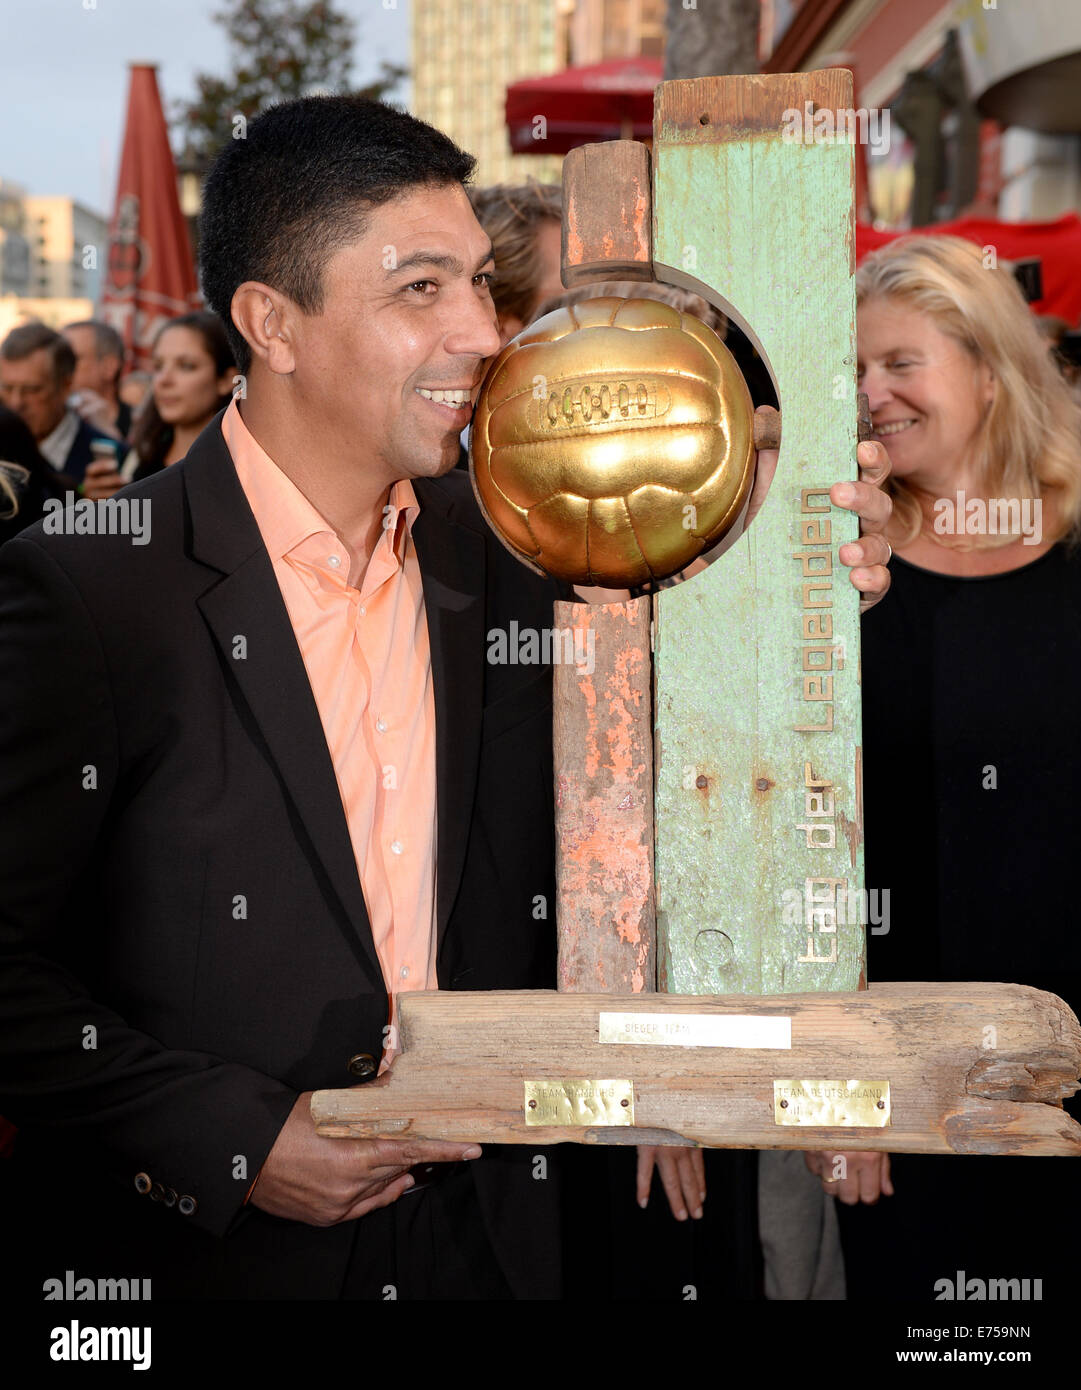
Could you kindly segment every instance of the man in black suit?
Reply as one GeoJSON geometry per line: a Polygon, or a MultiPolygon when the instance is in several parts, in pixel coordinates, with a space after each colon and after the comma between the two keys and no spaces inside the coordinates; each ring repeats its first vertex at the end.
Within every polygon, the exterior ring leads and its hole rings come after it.
{"type": "MultiPolygon", "coordinates": [[[[21,1263],[6,1262],[17,1291],[40,1297],[43,1278],[75,1273],[152,1277],[154,1296],[378,1297],[557,1296],[559,1287],[556,1175],[526,1152],[437,1143],[320,1139],[309,1118],[310,1092],[374,1075],[387,1037],[388,986],[368,921],[364,864],[356,855],[320,710],[270,558],[230,457],[218,416],[182,463],[124,493],[150,510],[150,544],[122,535],[28,533],[0,555],[4,899],[1,1111],[20,1127],[7,1181],[11,1206],[34,1217],[21,1263]],[[56,1203],[76,1173],[80,1200],[56,1203]]],[[[498,341],[487,285],[491,250],[461,187],[474,162],[438,132],[386,107],[347,98],[316,98],[271,110],[223,153],[206,186],[202,276],[209,300],[224,312],[246,381],[243,425],[337,534],[356,590],[379,537],[389,487],[411,478],[421,510],[414,522],[434,692],[438,848],[433,929],[438,982],[443,989],[550,988],[555,982],[550,670],[485,662],[491,628],[548,628],[560,586],[529,573],[486,529],[462,475],[449,476],[468,409],[439,402],[442,387],[476,390],[498,341]]]]}
{"type": "Polygon", "coordinates": [[[30,429],[40,452],[56,471],[76,485],[80,484],[93,457],[92,446],[95,441],[106,441],[115,451],[118,441],[81,418],[68,404],[76,366],[75,354],[66,339],[43,324],[35,322],[14,328],[0,344],[0,399],[21,415],[30,429]]]}
{"type": "Polygon", "coordinates": [[[4,1265],[12,1293],[40,1297],[43,1280],[65,1276],[152,1278],[153,1297],[556,1297],[560,1289],[555,1155],[538,1165],[530,1149],[318,1138],[309,1117],[310,1092],[374,1076],[388,1034],[394,932],[372,930],[374,850],[347,791],[355,765],[341,755],[332,704],[264,533],[276,515],[253,506],[240,454],[307,507],[335,554],[303,570],[330,623],[347,611],[364,654],[363,587],[401,480],[411,480],[417,506],[402,552],[418,561],[434,706],[433,801],[416,812],[437,827],[438,854],[405,873],[407,884],[432,875],[431,957],[441,989],[519,989],[555,986],[550,671],[486,661],[491,631],[549,627],[560,587],[522,567],[489,532],[455,463],[459,436],[498,338],[490,296],[491,250],[462,189],[474,162],[434,129],[374,102],[326,96],[270,109],[221,154],[205,185],[201,273],[207,298],[225,317],[246,392],[207,428],[184,461],[125,491],[116,505],[142,503],[151,538],[30,529],[0,551],[0,853],[4,857],[0,942],[0,1111],[20,1127],[4,1185],[13,1248],[4,1265]]]}

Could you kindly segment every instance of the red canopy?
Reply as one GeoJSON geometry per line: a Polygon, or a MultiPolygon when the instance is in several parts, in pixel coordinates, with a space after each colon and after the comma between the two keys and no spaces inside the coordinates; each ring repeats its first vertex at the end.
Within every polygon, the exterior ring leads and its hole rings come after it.
{"type": "Polygon", "coordinates": [[[661,58],[635,57],[568,69],[551,75],[518,81],[508,87],[505,106],[511,149],[515,153],[565,153],[581,144],[625,138],[645,141],[652,139],[654,91],[664,77],[661,58]],[[543,127],[536,118],[544,117],[543,127]]]}
{"type": "Polygon", "coordinates": [[[129,355],[129,365],[143,370],[149,366],[151,341],[162,323],[201,306],[191,248],[177,193],[176,172],[153,65],[132,65],[124,146],[117,185],[116,209],[110,230],[107,273],[103,298],[103,317],[122,335],[129,355]]]}
{"type": "MultiPolygon", "coordinates": [[[[949,234],[966,238],[984,247],[994,246],[998,259],[1008,261],[1036,257],[1041,259],[1044,297],[1031,306],[1036,313],[1059,316],[1075,327],[1081,319],[1081,217],[1071,212],[1051,222],[1012,223],[982,218],[967,218],[915,228],[912,234],[949,234]]],[[[907,233],[881,231],[857,222],[856,234],[857,262],[870,252],[907,233]]]]}

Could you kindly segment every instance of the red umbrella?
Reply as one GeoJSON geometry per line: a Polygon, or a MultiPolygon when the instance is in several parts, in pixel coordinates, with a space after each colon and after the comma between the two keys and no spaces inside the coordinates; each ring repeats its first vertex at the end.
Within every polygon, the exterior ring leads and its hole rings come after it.
{"type": "MultiPolygon", "coordinates": [[[[983,247],[994,247],[997,259],[1009,261],[1037,257],[1041,259],[1043,298],[1030,306],[1038,314],[1059,316],[1072,325],[1077,325],[1081,312],[1081,220],[1076,213],[1069,213],[1051,222],[1008,222],[972,217],[914,228],[912,234],[961,236],[983,247]]],[[[857,222],[856,245],[858,261],[871,251],[906,233],[878,230],[857,222]]]]}
{"type": "Polygon", "coordinates": [[[201,306],[191,248],[177,193],[176,172],[153,65],[132,65],[124,146],[117,186],[116,210],[110,230],[106,282],[103,297],[103,316],[123,337],[129,356],[129,366],[139,369],[149,368],[151,341],[163,322],[201,306]]]}
{"type": "Polygon", "coordinates": [[[647,141],[652,139],[654,92],[663,77],[663,62],[660,58],[636,57],[569,69],[546,76],[522,80],[508,86],[505,109],[511,149],[514,153],[564,153],[582,144],[623,138],[647,141]]]}

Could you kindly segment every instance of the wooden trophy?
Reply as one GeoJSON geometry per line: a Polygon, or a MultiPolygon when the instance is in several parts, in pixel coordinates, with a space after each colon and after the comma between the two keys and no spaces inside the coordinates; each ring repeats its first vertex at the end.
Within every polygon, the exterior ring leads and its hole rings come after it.
{"type": "MultiPolygon", "coordinates": [[[[836,552],[858,534],[856,517],[831,505],[828,487],[856,465],[854,153],[843,124],[837,137],[794,140],[792,114],[851,108],[852,75],[837,69],[803,74],[712,78],[663,83],[656,94],[654,152],[627,140],[577,149],[565,160],[564,282],[569,288],[595,279],[661,281],[702,295],[745,331],[772,372],[785,425],[776,476],[755,523],[715,562],[685,582],[617,605],[557,604],[554,625],[596,660],[554,667],[559,991],[407,993],[399,997],[401,1052],[385,1085],[315,1093],[311,1108],[320,1133],[538,1144],[562,1142],[684,1144],[725,1147],[1079,1155],[1081,1128],[1061,1108],[1081,1075],[1081,1028],[1057,996],[1015,984],[865,984],[858,597],[836,552]]],[[[536,372],[536,431],[592,437],[634,415],[659,427],[679,414],[671,384],[618,361],[568,384],[536,372]]],[[[490,370],[473,435],[487,438],[509,373],[567,352],[547,318],[506,348],[490,370]]],[[[545,513],[528,513],[532,548],[513,540],[514,512],[485,487],[474,455],[477,495],[499,535],[529,563],[546,562],[545,513]]],[[[583,508],[594,583],[618,580],[597,560],[635,509],[593,502],[583,508]]],[[[716,427],[732,459],[752,458],[749,417],[734,408],[716,427]]],[[[770,442],[771,421],[754,421],[758,446],[770,442]]],[[[745,477],[725,503],[731,511],[746,494],[745,477]]],[[[566,532],[552,525],[550,545],[558,551],[566,532]]]]}

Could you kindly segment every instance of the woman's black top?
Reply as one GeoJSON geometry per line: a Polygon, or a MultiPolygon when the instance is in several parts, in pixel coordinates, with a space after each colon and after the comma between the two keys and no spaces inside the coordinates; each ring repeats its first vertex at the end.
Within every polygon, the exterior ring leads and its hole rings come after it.
{"type": "MultiPolygon", "coordinates": [[[[891,591],[862,621],[862,665],[866,887],[889,891],[889,931],[868,937],[868,981],[1008,981],[1051,990],[1081,1012],[1081,925],[1076,908],[1081,880],[1081,699],[1081,549],[1058,544],[1037,560],[1005,574],[972,578],[933,573],[894,558],[891,591]]],[[[1081,1276],[1077,1272],[1081,1167],[1079,1159],[987,1158],[900,1155],[892,1158],[896,1194],[873,1207],[841,1208],[851,1297],[935,1299],[934,1283],[944,1278],[1040,1278],[1045,1301],[1081,1293],[1081,1276]]],[[[1076,1097],[1065,1107],[1081,1120],[1076,1097]]]]}

